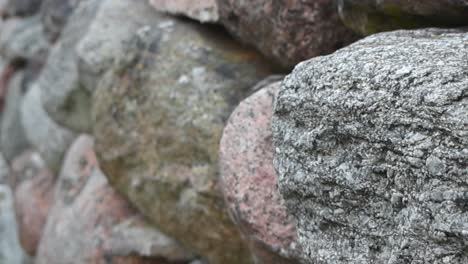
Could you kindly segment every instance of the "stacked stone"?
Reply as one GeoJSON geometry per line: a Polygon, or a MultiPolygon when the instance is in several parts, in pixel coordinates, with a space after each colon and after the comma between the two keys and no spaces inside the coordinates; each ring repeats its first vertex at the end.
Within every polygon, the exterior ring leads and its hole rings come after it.
{"type": "Polygon", "coordinates": [[[416,29],[427,26],[446,27],[468,26],[468,2],[464,0],[425,1],[279,0],[4,0],[0,2],[1,25],[0,30],[0,97],[2,101],[0,142],[0,263],[56,263],[183,264],[410,263],[468,263],[466,247],[468,131],[468,29],[416,29]],[[360,36],[398,29],[410,29],[372,35],[353,44],[360,36]]]}

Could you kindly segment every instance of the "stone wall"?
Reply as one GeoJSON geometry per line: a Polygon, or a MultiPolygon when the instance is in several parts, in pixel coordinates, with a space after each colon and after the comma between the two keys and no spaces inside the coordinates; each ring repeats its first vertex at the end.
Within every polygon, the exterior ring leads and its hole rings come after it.
{"type": "Polygon", "coordinates": [[[468,213],[466,205],[468,198],[468,28],[468,5],[466,0],[422,1],[378,0],[254,0],[0,0],[0,52],[0,264],[89,264],[107,263],[130,264],[261,264],[468,263],[468,213]]]}

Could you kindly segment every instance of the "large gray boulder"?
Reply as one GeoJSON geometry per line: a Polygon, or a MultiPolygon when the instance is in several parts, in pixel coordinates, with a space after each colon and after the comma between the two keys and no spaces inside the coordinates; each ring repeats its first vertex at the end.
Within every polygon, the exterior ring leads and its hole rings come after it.
{"type": "Polygon", "coordinates": [[[369,35],[378,32],[399,29],[404,29],[428,27],[456,27],[468,25],[468,0],[365,0],[338,0],[339,13],[345,24],[356,31],[364,35],[369,35]]]}
{"type": "Polygon", "coordinates": [[[289,210],[297,220],[300,240],[309,263],[359,264],[364,263],[445,263],[460,264],[468,262],[467,241],[468,212],[466,208],[468,172],[468,32],[460,30],[427,29],[416,31],[400,31],[374,35],[329,56],[316,58],[298,65],[292,74],[286,78],[279,93],[273,120],[274,141],[276,145],[275,164],[279,181],[279,187],[289,210]]]}
{"type": "Polygon", "coordinates": [[[206,258],[212,263],[235,264],[252,262],[250,253],[236,226],[229,217],[219,186],[218,159],[219,142],[228,117],[236,105],[252,92],[252,88],[257,82],[270,74],[272,70],[259,54],[238,44],[223,32],[191,21],[162,15],[154,11],[146,1],[122,0],[106,0],[103,4],[96,20],[111,25],[120,24],[118,28],[100,26],[100,36],[125,36],[128,41],[113,44],[109,41],[96,46],[99,53],[98,57],[90,56],[90,62],[97,58],[98,63],[111,59],[112,64],[102,76],[97,89],[94,94],[92,114],[94,124],[93,133],[96,139],[96,150],[103,170],[113,186],[126,196],[135,206],[163,231],[206,258]],[[114,54],[112,46],[122,50],[114,54]]]}

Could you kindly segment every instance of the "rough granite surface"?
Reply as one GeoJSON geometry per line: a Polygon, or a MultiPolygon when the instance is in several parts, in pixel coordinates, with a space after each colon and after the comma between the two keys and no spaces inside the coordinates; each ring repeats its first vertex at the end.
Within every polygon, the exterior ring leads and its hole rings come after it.
{"type": "Polygon", "coordinates": [[[309,263],[357,264],[372,263],[402,264],[407,263],[461,264],[468,262],[468,168],[468,32],[461,30],[426,29],[415,31],[398,31],[374,35],[328,56],[316,58],[299,64],[291,75],[286,78],[278,95],[273,122],[275,148],[275,162],[280,190],[288,208],[297,221],[300,240],[309,263]]]}

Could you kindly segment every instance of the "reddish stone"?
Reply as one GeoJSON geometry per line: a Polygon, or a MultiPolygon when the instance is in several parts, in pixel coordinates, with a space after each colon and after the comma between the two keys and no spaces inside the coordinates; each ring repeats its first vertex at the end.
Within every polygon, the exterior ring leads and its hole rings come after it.
{"type": "Polygon", "coordinates": [[[201,22],[217,22],[219,17],[217,5],[216,0],[149,0],[151,4],[156,10],[173,14],[183,15],[197,20],[201,22]]]}
{"type": "Polygon", "coordinates": [[[273,156],[272,133],[270,128],[274,99],[280,83],[278,82],[267,86],[242,102],[232,114],[224,131],[220,147],[220,161],[223,192],[232,216],[239,226],[244,234],[251,242],[254,253],[260,263],[294,263],[298,252],[297,237],[293,220],[288,216],[276,187],[275,171],[273,165],[273,156]]]}
{"type": "Polygon", "coordinates": [[[54,194],[54,201],[40,245],[36,260],[38,264],[88,263],[96,264],[101,263],[137,264],[148,263],[162,264],[171,263],[184,263],[192,257],[174,241],[152,227],[147,225],[140,215],[119,195],[109,186],[106,178],[99,169],[93,149],[93,140],[87,136],[81,136],[74,142],[67,155],[54,194]]]}
{"type": "Polygon", "coordinates": [[[12,164],[12,168],[10,178],[14,192],[14,204],[18,226],[18,233],[20,242],[25,251],[31,255],[35,255],[41,237],[44,229],[52,200],[52,193],[55,183],[55,179],[54,175],[46,166],[44,162],[38,153],[32,151],[28,151],[14,160],[12,164]]]}
{"type": "Polygon", "coordinates": [[[246,43],[254,46],[266,56],[275,60],[285,67],[292,67],[302,61],[320,55],[329,54],[356,39],[353,32],[346,28],[340,20],[334,0],[257,0],[253,1],[237,0],[217,0],[220,18],[225,27],[234,35],[246,43]]]}

